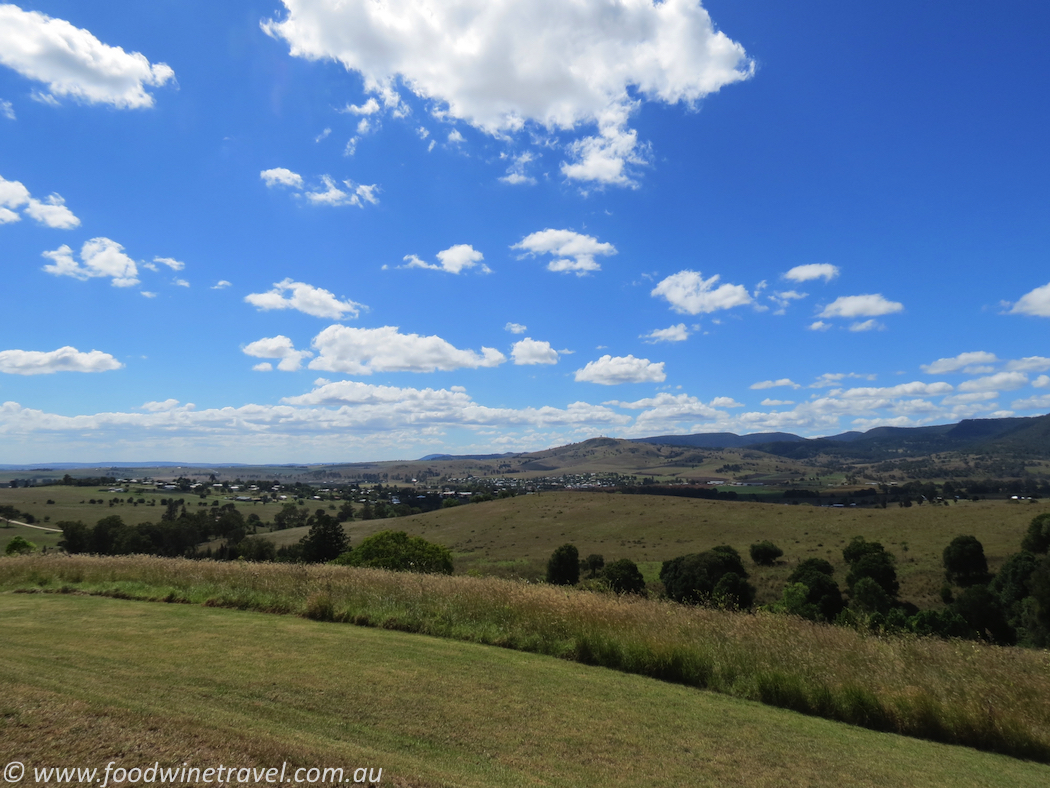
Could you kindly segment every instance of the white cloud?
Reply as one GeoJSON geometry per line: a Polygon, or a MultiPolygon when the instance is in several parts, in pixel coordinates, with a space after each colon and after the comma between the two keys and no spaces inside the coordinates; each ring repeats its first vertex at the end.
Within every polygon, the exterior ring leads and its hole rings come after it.
{"type": "Polygon", "coordinates": [[[1002,372],[989,376],[967,381],[959,385],[959,390],[971,392],[988,391],[1010,391],[1018,389],[1028,384],[1028,377],[1022,372],[1002,372]]]}
{"type": "Polygon", "coordinates": [[[440,337],[400,333],[397,327],[390,326],[368,329],[334,325],[328,327],[315,337],[312,343],[320,355],[309,364],[310,369],[366,375],[376,372],[422,372],[447,371],[463,368],[493,367],[505,362],[506,356],[492,348],[482,347],[480,354],[470,350],[458,349],[440,337]]]}
{"type": "Polygon", "coordinates": [[[0,115],[1,115],[10,120],[16,120],[16,114],[13,106],[10,101],[0,100],[0,115]]]}
{"type": "Polygon", "coordinates": [[[1041,375],[1033,381],[1031,386],[1038,388],[1045,388],[1050,387],[1050,376],[1046,375],[1041,375]]]}
{"type": "Polygon", "coordinates": [[[177,286],[189,288],[191,284],[187,280],[179,278],[175,278],[177,279],[173,279],[173,283],[177,286]]]}
{"type": "Polygon", "coordinates": [[[683,270],[664,279],[651,291],[651,295],[665,298],[676,312],[694,315],[713,312],[751,303],[752,299],[746,288],[741,285],[724,284],[715,287],[721,276],[715,275],[705,280],[700,272],[689,270],[683,270]]]}
{"type": "Polygon", "coordinates": [[[885,328],[881,323],[873,319],[861,322],[856,322],[850,325],[849,330],[852,332],[864,332],[874,330],[881,330],[885,328]]]}
{"type": "Polygon", "coordinates": [[[631,182],[623,168],[641,158],[635,132],[626,123],[642,101],[692,105],[724,86],[750,77],[754,68],[741,46],[716,30],[706,10],[695,0],[621,3],[613,6],[603,0],[581,0],[571,3],[538,3],[533,0],[466,0],[453,4],[400,0],[380,4],[361,0],[324,0],[308,3],[286,0],[287,17],[262,23],[265,32],[288,41],[292,55],[317,60],[334,59],[362,75],[366,90],[388,106],[400,106],[394,85],[402,85],[432,103],[435,117],[465,122],[488,134],[503,137],[520,131],[530,124],[552,131],[574,131],[580,126],[596,128],[599,133],[569,142],[573,162],[562,167],[567,178],[625,185],[631,182]]]}
{"type": "Polygon", "coordinates": [[[60,195],[52,194],[44,202],[31,198],[24,212],[39,223],[55,229],[71,229],[80,225],[80,220],[64,205],[64,200],[60,195]]]}
{"type": "Polygon", "coordinates": [[[278,185],[298,189],[303,188],[303,178],[298,174],[285,168],[279,167],[261,171],[260,176],[267,186],[271,188],[278,185]]]}
{"type": "Polygon", "coordinates": [[[876,376],[872,374],[848,373],[824,373],[811,384],[809,388],[823,388],[836,385],[845,379],[854,379],[875,380],[876,376]]]}
{"type": "Polygon", "coordinates": [[[499,179],[500,181],[514,185],[523,184],[536,184],[536,179],[526,174],[525,170],[527,165],[535,159],[531,152],[526,151],[518,156],[514,157],[511,164],[507,169],[507,174],[499,179]]]}
{"type": "Polygon", "coordinates": [[[792,281],[801,282],[822,279],[827,282],[839,275],[840,271],[836,266],[829,264],[806,264],[794,267],[784,274],[783,277],[792,281]]]}
{"type": "Polygon", "coordinates": [[[273,367],[272,363],[268,362],[262,362],[252,366],[252,371],[267,372],[273,371],[273,367]]]}
{"type": "MultiPolygon", "coordinates": [[[[139,409],[152,413],[163,412],[170,412],[179,409],[180,401],[173,398],[162,401],[152,401],[144,403],[139,409]]],[[[181,410],[191,410],[195,407],[192,403],[182,406],[181,410]]]]}
{"type": "Polygon", "coordinates": [[[889,301],[880,294],[867,294],[855,296],[846,296],[840,297],[824,308],[819,317],[825,318],[842,317],[846,318],[875,317],[900,312],[904,308],[901,303],[889,301]]]}
{"type": "Polygon", "coordinates": [[[379,199],[374,195],[378,188],[377,184],[369,185],[359,184],[355,185],[352,181],[344,180],[343,184],[350,191],[344,191],[335,185],[334,179],[324,174],[321,179],[325,189],[305,192],[306,197],[312,204],[333,206],[354,205],[363,208],[365,202],[377,204],[379,199]]]}
{"type": "Polygon", "coordinates": [[[59,372],[101,372],[119,369],[124,366],[111,355],[100,351],[81,352],[69,345],[50,352],[15,350],[0,351],[0,372],[9,374],[26,375],[49,374],[59,372]]]}
{"type": "Polygon", "coordinates": [[[343,111],[351,114],[368,116],[379,112],[381,108],[374,97],[370,97],[363,105],[353,105],[348,103],[343,111]]]}
{"type": "Polygon", "coordinates": [[[152,299],[157,297],[157,293],[149,291],[141,291],[141,293],[144,297],[152,299]]]}
{"type": "Polygon", "coordinates": [[[730,397],[715,397],[710,403],[711,407],[720,408],[735,408],[744,407],[744,405],[736,401],[730,397]]]}
{"type": "Polygon", "coordinates": [[[509,322],[504,326],[505,330],[515,334],[521,334],[527,332],[527,327],[522,324],[509,322]]]}
{"type": "Polygon", "coordinates": [[[662,382],[667,378],[664,369],[664,362],[655,363],[643,358],[637,358],[632,355],[617,358],[607,354],[597,360],[589,362],[586,366],[576,371],[574,379],[578,382],[589,382],[604,385],[616,385],[626,383],[662,382]]]}
{"type": "MultiPolygon", "coordinates": [[[[415,255],[408,255],[403,258],[406,262],[405,268],[421,268],[457,274],[477,266],[484,258],[481,252],[466,244],[458,244],[437,253],[439,264],[429,264],[415,255]]],[[[481,264],[478,270],[483,273],[492,273],[487,265],[481,264]]]]}
{"type": "Polygon", "coordinates": [[[988,372],[987,365],[997,363],[998,359],[995,354],[983,351],[961,353],[955,357],[939,359],[928,365],[920,365],[920,369],[927,374],[938,375],[956,372],[960,370],[967,372],[988,372]]]}
{"type": "Polygon", "coordinates": [[[13,209],[24,207],[25,214],[39,223],[55,229],[71,229],[80,225],[80,220],[65,205],[64,199],[59,194],[52,194],[43,201],[33,198],[26,187],[20,181],[8,181],[0,176],[0,224],[4,224],[19,221],[20,217],[13,209]]]}
{"type": "Polygon", "coordinates": [[[1006,365],[1006,369],[1010,371],[1019,371],[1042,372],[1050,370],[1050,358],[1035,356],[1009,361],[1006,365]]]}
{"type": "Polygon", "coordinates": [[[766,407],[775,407],[789,405],[794,405],[796,401],[781,400],[766,398],[760,404],[766,407]]]}
{"type": "Polygon", "coordinates": [[[458,130],[454,129],[448,133],[447,140],[449,144],[455,144],[457,145],[465,142],[465,139],[461,133],[458,130]]]}
{"type": "Polygon", "coordinates": [[[537,341],[527,337],[513,344],[511,356],[515,365],[557,364],[560,356],[547,341],[537,341]]]}
{"type": "MultiPolygon", "coordinates": [[[[790,291],[777,291],[766,297],[778,307],[774,314],[785,314],[787,308],[792,301],[804,299],[808,297],[808,293],[800,293],[791,289],[790,291]]],[[[756,290],[755,297],[757,298],[760,290],[756,290]]]]}
{"type": "Polygon", "coordinates": [[[618,252],[612,244],[599,242],[595,237],[574,232],[570,230],[555,230],[550,228],[530,234],[510,248],[522,250],[530,255],[550,254],[556,258],[547,264],[548,270],[566,273],[575,273],[580,277],[592,272],[601,270],[601,265],[594,260],[595,256],[605,256],[614,255],[618,252]]]}
{"type": "Polygon", "coordinates": [[[1016,410],[1034,410],[1045,411],[1050,408],[1050,394],[1047,394],[1019,400],[1015,400],[1010,406],[1016,410]]]}
{"type": "Polygon", "coordinates": [[[1049,284],[1036,288],[1023,296],[1010,308],[1010,314],[1024,314],[1045,317],[1050,317],[1050,282],[1049,284]]]}
{"type": "Polygon", "coordinates": [[[68,97],[89,103],[103,103],[119,108],[141,108],[153,106],[154,100],[145,86],[161,86],[174,78],[174,71],[164,63],[151,64],[144,55],[104,44],[90,32],[76,27],[64,20],[52,18],[37,12],[27,12],[13,5],[0,5],[0,63],[13,69],[26,78],[46,84],[49,93],[37,95],[47,103],[57,103],[57,97],[68,97]]]}
{"type": "Polygon", "coordinates": [[[265,293],[255,293],[247,295],[244,300],[263,311],[279,309],[293,309],[319,318],[343,319],[347,316],[356,319],[364,305],[350,300],[340,300],[330,291],[286,278],[282,281],[274,284],[273,289],[265,293]],[[290,297],[284,294],[290,292],[290,297]]]}
{"type": "Polygon", "coordinates": [[[215,285],[210,288],[213,289],[224,289],[231,286],[230,282],[226,280],[219,280],[215,285]]]}
{"type": "MultiPolygon", "coordinates": [[[[278,369],[282,371],[295,371],[300,369],[303,358],[313,358],[313,353],[305,350],[295,350],[292,342],[287,336],[280,335],[270,338],[263,338],[250,343],[241,349],[247,355],[258,358],[279,359],[278,369]]],[[[272,371],[272,365],[268,364],[256,364],[253,368],[258,371],[272,371]]]]}
{"type": "Polygon", "coordinates": [[[777,387],[789,387],[795,389],[801,388],[801,386],[788,378],[784,378],[776,380],[768,380],[752,384],[749,388],[753,390],[762,390],[777,387]]]}
{"type": "Polygon", "coordinates": [[[154,262],[162,264],[168,267],[174,271],[179,271],[184,270],[186,264],[176,259],[165,257],[154,257],[154,262]]]}
{"type": "Polygon", "coordinates": [[[330,127],[326,127],[322,132],[315,137],[315,143],[319,143],[325,139],[331,134],[332,130],[330,127]]]}
{"type": "Polygon", "coordinates": [[[689,336],[689,331],[684,323],[680,323],[664,329],[656,329],[640,337],[651,344],[659,342],[677,342],[686,340],[689,336]]]}
{"type": "Polygon", "coordinates": [[[572,180],[597,183],[601,185],[614,185],[636,187],[637,183],[631,174],[630,165],[643,165],[648,163],[648,146],[639,146],[636,131],[625,127],[627,113],[617,111],[610,120],[599,119],[599,134],[574,141],[567,149],[575,161],[562,163],[561,168],[563,175],[572,180]]]}
{"type": "Polygon", "coordinates": [[[818,320],[808,325],[807,328],[808,330],[817,331],[825,331],[831,328],[831,324],[818,320]]]}
{"type": "Polygon", "coordinates": [[[138,273],[135,262],[125,254],[120,244],[107,238],[100,237],[91,239],[83,244],[80,254],[82,265],[76,262],[72,249],[64,244],[56,250],[42,253],[42,256],[52,260],[52,264],[42,267],[45,272],[58,276],[69,276],[83,281],[89,278],[111,277],[113,287],[129,287],[139,284],[138,273]]]}

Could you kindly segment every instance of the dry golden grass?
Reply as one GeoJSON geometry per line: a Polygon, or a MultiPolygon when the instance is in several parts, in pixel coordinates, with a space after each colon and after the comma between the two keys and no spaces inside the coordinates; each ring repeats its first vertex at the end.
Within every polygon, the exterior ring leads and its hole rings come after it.
{"type": "Polygon", "coordinates": [[[1050,761],[1050,653],[906,636],[878,637],[771,614],[751,615],[487,578],[408,575],[342,567],[202,562],[144,557],[31,556],[0,561],[0,587],[83,590],[117,596],[286,613],[424,633],[541,653],[701,687],[869,727],[1050,761]]]}

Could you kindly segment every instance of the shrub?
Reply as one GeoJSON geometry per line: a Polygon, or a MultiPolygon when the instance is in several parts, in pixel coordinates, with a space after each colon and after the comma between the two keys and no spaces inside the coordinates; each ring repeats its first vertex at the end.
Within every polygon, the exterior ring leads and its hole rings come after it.
{"type": "Polygon", "coordinates": [[[587,569],[589,573],[589,577],[593,578],[597,577],[599,572],[605,567],[604,557],[599,554],[590,554],[583,562],[581,568],[587,569]]]}
{"type": "Polygon", "coordinates": [[[945,576],[949,583],[965,588],[976,585],[988,583],[991,577],[988,571],[988,565],[981,542],[973,536],[958,536],[943,550],[943,564],[945,568],[945,576]]]}
{"type": "Polygon", "coordinates": [[[277,556],[277,550],[275,544],[271,541],[259,536],[249,536],[240,542],[237,547],[241,557],[248,561],[259,562],[271,562],[276,560],[277,556]]]}
{"type": "Polygon", "coordinates": [[[1013,645],[1016,641],[1016,632],[1008,623],[1005,609],[997,596],[991,592],[987,585],[976,585],[968,588],[959,595],[952,607],[980,637],[1000,645],[1013,645]]]}
{"type": "Polygon", "coordinates": [[[619,594],[643,594],[646,586],[643,576],[637,566],[632,560],[625,558],[614,562],[605,567],[601,575],[611,590],[619,594]]]}
{"type": "Polygon", "coordinates": [[[555,585],[574,585],[578,582],[580,569],[579,564],[579,556],[577,548],[571,544],[565,544],[555,549],[550,558],[547,565],[546,579],[548,583],[555,585]]]}
{"type": "Polygon", "coordinates": [[[869,578],[876,582],[889,597],[895,598],[899,589],[899,584],[897,580],[893,556],[883,551],[879,544],[879,550],[863,553],[851,564],[851,568],[846,580],[847,585],[853,595],[856,584],[863,579],[869,578]]]}
{"type": "Polygon", "coordinates": [[[387,531],[379,532],[363,540],[357,549],[343,553],[333,563],[344,565],[431,574],[452,574],[453,566],[451,553],[448,548],[428,541],[419,537],[410,537],[403,531],[387,531]]]}
{"type": "Polygon", "coordinates": [[[754,563],[764,566],[773,566],[778,558],[783,555],[783,550],[770,541],[765,540],[751,545],[749,549],[750,556],[754,563]]]}

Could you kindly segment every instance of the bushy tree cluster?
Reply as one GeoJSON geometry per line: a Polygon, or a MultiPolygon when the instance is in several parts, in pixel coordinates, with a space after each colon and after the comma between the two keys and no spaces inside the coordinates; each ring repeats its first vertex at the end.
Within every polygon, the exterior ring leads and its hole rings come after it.
{"type": "Polygon", "coordinates": [[[430,542],[420,537],[410,537],[405,532],[385,530],[377,533],[363,540],[356,549],[345,551],[332,562],[342,565],[421,573],[442,574],[453,574],[453,564],[450,550],[444,546],[430,542]]]}
{"type": "Polygon", "coordinates": [[[750,608],[754,601],[756,590],[748,581],[748,576],[738,552],[730,546],[723,545],[704,552],[689,554],[663,562],[660,577],[668,597],[677,602],[714,605],[744,609],[750,608]]]}

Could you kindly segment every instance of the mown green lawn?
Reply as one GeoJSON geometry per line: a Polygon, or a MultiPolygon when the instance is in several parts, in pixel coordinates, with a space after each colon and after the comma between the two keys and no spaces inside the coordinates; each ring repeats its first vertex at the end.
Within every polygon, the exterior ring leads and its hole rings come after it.
{"type": "Polygon", "coordinates": [[[382,630],[315,622],[294,617],[69,595],[3,593],[0,598],[5,648],[0,663],[0,761],[21,760],[31,768],[49,766],[161,765],[328,766],[383,768],[382,784],[413,786],[1039,786],[1050,784],[1050,767],[980,752],[874,732],[636,676],[508,650],[382,630]]]}

